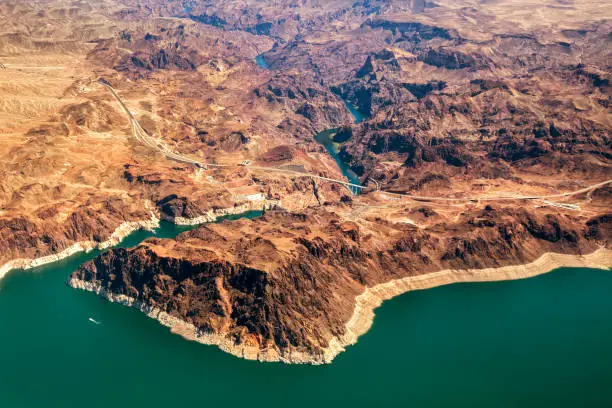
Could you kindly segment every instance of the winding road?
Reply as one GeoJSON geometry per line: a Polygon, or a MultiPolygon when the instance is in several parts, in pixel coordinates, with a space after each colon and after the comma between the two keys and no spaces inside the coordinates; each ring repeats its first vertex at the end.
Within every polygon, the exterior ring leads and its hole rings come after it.
{"type": "MultiPolygon", "coordinates": [[[[182,163],[195,165],[200,168],[217,167],[245,167],[245,164],[227,164],[207,163],[198,161],[173,151],[163,142],[149,135],[142,127],[121,99],[108,81],[101,78],[97,81],[107,88],[120,105],[129,119],[132,134],[139,142],[161,153],[167,158],[182,163]]],[[[378,190],[379,193],[396,197],[424,201],[492,201],[515,200],[542,200],[568,197],[592,191],[612,183],[611,179],[571,192],[546,195],[540,195],[526,196],[513,194],[493,196],[457,197],[424,196],[396,193],[378,190]]],[[[364,189],[367,187],[341,180],[334,179],[304,172],[281,168],[246,165],[250,170],[257,171],[281,173],[339,184],[348,188],[353,193],[364,189]]]]}

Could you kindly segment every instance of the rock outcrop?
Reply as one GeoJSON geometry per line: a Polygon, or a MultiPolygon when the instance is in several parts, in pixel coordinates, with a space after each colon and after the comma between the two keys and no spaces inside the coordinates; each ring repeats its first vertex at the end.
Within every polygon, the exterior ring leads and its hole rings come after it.
{"type": "MultiPolygon", "coordinates": [[[[349,337],[347,325],[354,315],[357,297],[367,289],[406,278],[426,275],[445,269],[458,270],[490,268],[526,264],[549,252],[579,255],[594,252],[602,245],[609,245],[609,220],[599,219],[585,223],[562,215],[489,206],[462,215],[458,221],[438,224],[422,229],[409,225],[371,219],[368,223],[347,221],[329,209],[310,210],[300,214],[271,210],[258,219],[236,221],[204,226],[182,234],[175,240],[150,239],[136,248],[112,250],[87,263],[71,276],[70,284],[78,288],[94,291],[112,300],[138,307],[153,317],[161,316],[188,337],[221,346],[225,351],[247,358],[275,361],[320,363],[329,362],[338,351],[339,340],[349,337]]],[[[602,250],[597,262],[612,262],[609,250],[602,250]]]]}

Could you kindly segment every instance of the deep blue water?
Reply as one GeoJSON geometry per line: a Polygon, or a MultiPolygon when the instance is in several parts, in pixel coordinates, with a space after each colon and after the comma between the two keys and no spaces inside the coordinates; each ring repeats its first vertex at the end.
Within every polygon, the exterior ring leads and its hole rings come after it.
{"type": "MultiPolygon", "coordinates": [[[[458,284],[408,293],[385,303],[377,310],[373,328],[327,366],[303,366],[245,361],[221,352],[217,348],[183,340],[139,311],[107,302],[91,293],[75,290],[64,284],[69,274],[93,254],[80,254],[53,265],[13,273],[0,283],[0,408],[59,407],[105,407],[122,408],[145,407],[292,407],[299,408],[354,407],[577,408],[604,408],[612,406],[612,271],[566,268],[534,278],[518,281],[458,284]],[[102,323],[97,326],[88,320],[89,316],[102,323]]],[[[173,236],[177,231],[167,223],[158,231],[161,236],[173,236]]],[[[139,232],[121,245],[134,245],[147,234],[139,232]]]]}
{"type": "Polygon", "coordinates": [[[357,108],[357,107],[352,104],[344,99],[342,99],[345,105],[354,118],[354,123],[357,124],[361,122],[367,118],[366,115],[362,114],[357,108]]]}
{"type": "Polygon", "coordinates": [[[269,70],[270,68],[266,62],[263,57],[263,54],[260,54],[256,56],[255,60],[258,66],[259,66],[264,69],[269,70]]]}
{"type": "MultiPolygon", "coordinates": [[[[315,140],[324,146],[328,153],[333,157],[342,173],[350,183],[360,185],[360,180],[356,173],[351,169],[349,165],[342,161],[338,151],[337,144],[333,142],[332,137],[336,130],[337,129],[331,129],[319,133],[315,136],[315,140]]],[[[354,193],[359,193],[359,191],[355,189],[354,193]]]]}

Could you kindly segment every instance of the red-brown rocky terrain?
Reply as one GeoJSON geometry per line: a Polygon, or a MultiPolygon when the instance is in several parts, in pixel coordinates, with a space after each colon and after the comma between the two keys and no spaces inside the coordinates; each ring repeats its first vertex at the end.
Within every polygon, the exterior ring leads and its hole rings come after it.
{"type": "Polygon", "coordinates": [[[609,266],[611,162],[611,18],[609,1],[366,0],[197,1],[193,0],[40,0],[31,2],[10,1],[0,4],[0,205],[0,278],[10,270],[53,261],[79,250],[108,247],[137,228],[153,228],[160,218],[183,224],[199,224],[225,214],[274,207],[274,211],[255,221],[236,221],[202,227],[173,241],[152,240],[135,249],[109,251],[76,273],[74,281],[110,296],[125,295],[145,308],[154,307],[209,336],[207,342],[222,343],[229,352],[247,344],[251,358],[327,361],[343,337],[363,292],[399,279],[447,269],[477,269],[529,263],[548,253],[599,254],[597,265],[609,266]],[[345,172],[328,151],[338,151],[340,160],[354,171],[365,188],[355,196],[343,185],[345,172]],[[321,131],[330,131],[336,145],[323,147],[314,138],[321,131]],[[366,119],[356,124],[346,104],[354,106],[366,119]]]}
{"type": "MultiPolygon", "coordinates": [[[[477,269],[530,263],[545,253],[589,254],[602,245],[608,245],[612,224],[610,214],[585,221],[544,209],[534,212],[492,205],[462,213],[456,220],[447,220],[437,215],[431,215],[430,225],[425,227],[368,217],[357,221],[346,221],[342,215],[350,209],[339,207],[318,207],[297,214],[274,210],[255,220],[244,220],[208,225],[180,235],[176,240],[151,239],[136,248],[112,250],[87,263],[71,276],[71,285],[107,294],[112,299],[130,298],[145,302],[147,306],[195,327],[196,336],[218,339],[212,343],[231,345],[226,350],[243,357],[294,362],[327,362],[334,356],[332,339],[345,337],[355,308],[356,298],[365,288],[407,277],[423,275],[445,269],[477,269]]],[[[431,210],[424,206],[419,212],[427,213],[431,210]]]]}

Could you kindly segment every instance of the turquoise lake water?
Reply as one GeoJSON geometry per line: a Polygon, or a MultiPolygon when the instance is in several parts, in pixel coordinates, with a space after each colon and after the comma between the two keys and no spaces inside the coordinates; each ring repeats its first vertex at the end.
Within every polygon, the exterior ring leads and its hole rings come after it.
{"type": "Polygon", "coordinates": [[[343,99],[343,101],[345,105],[354,118],[354,123],[357,124],[361,122],[367,118],[366,115],[362,114],[354,105],[343,99]]]}
{"type": "MultiPolygon", "coordinates": [[[[518,281],[452,285],[409,293],[382,304],[371,330],[327,366],[300,366],[247,361],[225,354],[214,347],[186,341],[136,310],[104,301],[94,294],[72,289],[64,283],[72,271],[96,253],[76,255],[59,263],[27,271],[16,271],[0,282],[0,407],[216,407],[456,407],[611,407],[612,403],[612,271],[566,268],[534,278],[518,281]],[[87,319],[91,317],[102,323],[96,326],[87,319]]],[[[163,222],[157,236],[171,237],[184,230],[163,222]]],[[[121,244],[132,247],[151,233],[137,232],[121,244]]]]}
{"type": "Polygon", "coordinates": [[[259,66],[262,68],[267,70],[270,69],[270,68],[263,58],[263,54],[260,54],[256,56],[255,60],[258,66],[259,66]]]}
{"type": "MultiPolygon", "coordinates": [[[[353,184],[359,185],[361,184],[359,178],[355,172],[351,169],[349,165],[344,162],[340,157],[338,149],[337,144],[333,142],[332,137],[336,132],[336,129],[331,129],[319,133],[315,136],[315,140],[325,147],[328,153],[333,157],[342,173],[349,182],[353,184]]],[[[356,188],[352,193],[360,193],[356,188]]]]}
{"type": "MultiPolygon", "coordinates": [[[[333,157],[342,173],[350,183],[360,185],[359,178],[347,164],[341,160],[337,146],[330,138],[331,135],[336,132],[336,129],[330,129],[319,133],[314,138],[325,147],[329,154],[333,157]]],[[[354,119],[354,123],[358,124],[366,118],[356,107],[347,101],[341,98],[354,119]]],[[[270,68],[263,58],[263,54],[258,54],[255,59],[257,65],[264,69],[268,70],[270,68]]],[[[354,189],[352,194],[357,194],[361,191],[354,189]]]]}

